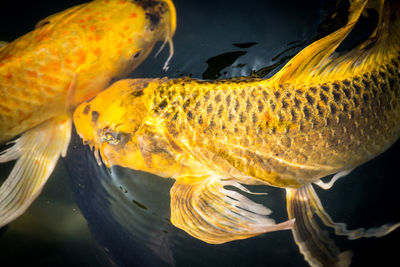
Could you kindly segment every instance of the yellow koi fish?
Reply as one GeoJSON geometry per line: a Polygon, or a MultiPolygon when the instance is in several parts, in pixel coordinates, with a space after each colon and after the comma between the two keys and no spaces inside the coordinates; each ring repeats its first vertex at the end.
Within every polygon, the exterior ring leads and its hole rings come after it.
{"type": "Polygon", "coordinates": [[[69,143],[73,109],[80,103],[93,97],[107,86],[112,78],[117,78],[129,73],[145,59],[158,41],[168,42],[170,46],[170,58],[173,53],[172,39],[176,26],[175,8],[171,0],[95,0],[88,3],[77,6],[51,16],[39,22],[34,30],[8,44],[1,46],[0,52],[0,144],[19,135],[23,136],[13,141],[14,145],[0,154],[0,163],[18,159],[11,173],[0,189],[0,227],[10,222],[24,212],[40,192],[53,170],[60,155],[64,156],[69,143]]]}
{"type": "Polygon", "coordinates": [[[107,164],[130,168],[177,180],[171,190],[171,222],[191,235],[208,243],[216,244],[249,237],[276,230],[292,229],[297,243],[311,265],[336,263],[346,265],[350,259],[350,253],[334,252],[332,256],[323,253],[332,249],[324,242],[313,215],[319,216],[325,225],[333,227],[337,232],[353,238],[385,235],[400,225],[388,225],[365,231],[361,229],[350,231],[342,224],[334,223],[324,210],[312,187],[312,182],[328,189],[332,184],[325,184],[319,179],[336,173],[333,181],[381,153],[393,144],[400,136],[400,10],[397,1],[380,1],[352,0],[347,25],[306,47],[270,79],[241,78],[216,81],[205,81],[188,78],[170,79],[139,79],[119,81],[89,102],[81,104],[73,114],[77,131],[86,143],[95,148],[107,164]],[[241,184],[253,185],[264,184],[287,189],[289,220],[278,224],[268,217],[270,210],[242,195],[240,191],[252,193],[241,184]],[[370,8],[376,9],[380,15],[378,25],[367,40],[344,54],[335,53],[336,49],[351,31],[361,15],[370,8]],[[225,186],[236,187],[236,191],[230,190],[225,186]]]}

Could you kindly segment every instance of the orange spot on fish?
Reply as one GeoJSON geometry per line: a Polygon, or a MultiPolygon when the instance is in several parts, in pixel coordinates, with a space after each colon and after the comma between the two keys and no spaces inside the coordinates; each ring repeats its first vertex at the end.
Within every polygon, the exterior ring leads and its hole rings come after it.
{"type": "Polygon", "coordinates": [[[128,42],[130,45],[133,41],[132,38],[128,38],[128,42]]]}
{"type": "Polygon", "coordinates": [[[30,78],[37,78],[37,73],[34,71],[26,70],[26,75],[30,78]]]}
{"type": "Polygon", "coordinates": [[[92,31],[96,31],[97,30],[97,26],[94,25],[90,27],[91,32],[92,31]]]}
{"type": "Polygon", "coordinates": [[[102,51],[98,46],[94,51],[94,52],[96,56],[100,56],[102,52],[102,51]]]}
{"type": "Polygon", "coordinates": [[[137,14],[135,13],[133,13],[128,17],[132,18],[136,18],[137,16],[137,14]]]}
{"type": "Polygon", "coordinates": [[[100,35],[96,35],[95,38],[96,41],[100,41],[103,37],[100,35]]]}
{"type": "Polygon", "coordinates": [[[50,65],[51,69],[55,72],[56,72],[60,71],[61,67],[61,63],[58,61],[52,61],[50,65]]]}
{"type": "Polygon", "coordinates": [[[107,0],[104,2],[108,4],[110,1],[111,0],[107,0]]]}
{"type": "Polygon", "coordinates": [[[80,23],[84,23],[85,21],[85,19],[80,19],[79,21],[80,23]]]}
{"type": "Polygon", "coordinates": [[[13,74],[9,73],[5,76],[7,80],[8,78],[9,80],[12,79],[12,75],[13,74]]]}
{"type": "Polygon", "coordinates": [[[267,121],[267,123],[271,121],[272,118],[271,117],[269,114],[270,113],[265,113],[264,117],[265,121],[266,123],[267,121]]]}
{"type": "Polygon", "coordinates": [[[106,21],[107,19],[108,18],[104,17],[103,16],[102,21],[106,21]]]}
{"type": "Polygon", "coordinates": [[[127,24],[125,27],[124,25],[124,30],[128,30],[129,28],[129,26],[127,24]]]}
{"type": "Polygon", "coordinates": [[[80,49],[77,53],[76,55],[78,59],[77,62],[79,64],[83,64],[86,60],[86,54],[84,50],[80,49]]]}

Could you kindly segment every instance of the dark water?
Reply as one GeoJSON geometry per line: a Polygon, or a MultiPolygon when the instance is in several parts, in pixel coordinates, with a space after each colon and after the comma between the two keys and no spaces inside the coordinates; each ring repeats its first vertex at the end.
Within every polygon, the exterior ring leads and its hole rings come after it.
{"type": "MultiPolygon", "coordinates": [[[[294,242],[290,231],[271,233],[245,240],[219,245],[210,245],[192,238],[169,223],[169,189],[174,181],[115,167],[111,173],[96,165],[91,154],[75,134],[66,159],[60,162],[41,195],[24,215],[0,231],[0,266],[219,266],[307,266],[294,242]]],[[[236,1],[210,0],[200,1],[176,0],[178,27],[174,38],[175,54],[168,71],[160,71],[167,56],[167,49],[156,58],[150,56],[130,77],[173,77],[188,76],[209,79],[248,75],[252,73],[271,75],[290,57],[316,37],[327,33],[340,25],[340,20],[324,22],[324,14],[333,9],[335,1],[310,0],[300,6],[300,1],[236,1]]],[[[400,209],[398,205],[399,179],[395,161],[400,150],[398,143],[382,155],[355,170],[347,177],[338,181],[330,191],[316,189],[326,209],[336,222],[347,222],[350,228],[378,226],[388,222],[400,222],[400,209]]],[[[37,21],[48,15],[84,1],[35,1],[23,3],[15,1],[2,8],[0,39],[10,41],[33,28],[37,21]]],[[[351,241],[339,237],[334,239],[342,250],[351,249],[354,253],[353,266],[377,265],[388,266],[397,260],[397,249],[400,238],[400,229],[384,237],[351,241]]],[[[260,197],[257,201],[266,203],[274,212],[272,217],[278,221],[286,219],[285,195],[283,190],[260,186],[259,190],[269,192],[268,197],[260,197]]],[[[1,178],[7,175],[12,165],[3,163],[0,167],[1,178]]]]}

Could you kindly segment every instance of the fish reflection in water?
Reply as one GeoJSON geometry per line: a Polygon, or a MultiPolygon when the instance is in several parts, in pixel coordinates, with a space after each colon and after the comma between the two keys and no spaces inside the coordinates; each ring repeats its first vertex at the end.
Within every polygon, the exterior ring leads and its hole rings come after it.
{"type": "Polygon", "coordinates": [[[332,183],[323,183],[318,179],[337,172],[332,181],[346,175],[354,168],[382,152],[398,139],[399,131],[398,74],[399,60],[397,7],[378,9],[383,19],[367,41],[341,57],[330,55],[351,30],[365,7],[366,1],[354,1],[347,25],[308,47],[269,80],[241,79],[212,82],[184,79],[125,80],[117,83],[88,103],[78,108],[74,116],[77,131],[88,143],[96,148],[107,163],[140,170],[177,179],[171,190],[171,219],[173,224],[195,237],[212,244],[246,238],[266,232],[291,228],[295,217],[296,221],[292,229],[295,239],[307,261],[312,265],[348,265],[351,260],[350,252],[341,252],[319,227],[323,225],[334,228],[336,233],[355,239],[362,237],[380,237],[394,230],[398,224],[369,229],[348,230],[344,224],[335,224],[324,210],[311,184],[313,182],[324,188],[330,188],[332,183]],[[287,188],[289,221],[277,224],[268,217],[270,210],[246,197],[245,193],[252,194],[243,184],[256,185],[261,183],[287,188]],[[235,114],[225,111],[231,109],[234,105],[235,114]],[[226,106],[217,104],[226,99],[226,106]],[[250,125],[251,120],[255,128],[245,127],[250,125]],[[98,115],[93,121],[93,111],[98,115]],[[320,217],[322,225],[314,218],[320,217]],[[287,106],[297,107],[288,111],[287,106]],[[271,140],[267,146],[263,140],[271,140]],[[258,99],[259,105],[254,107],[258,99]]]}

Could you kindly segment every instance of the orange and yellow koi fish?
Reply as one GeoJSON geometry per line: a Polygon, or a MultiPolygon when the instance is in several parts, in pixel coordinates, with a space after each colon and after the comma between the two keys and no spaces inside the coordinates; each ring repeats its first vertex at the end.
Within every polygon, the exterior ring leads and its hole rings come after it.
{"type": "Polygon", "coordinates": [[[77,6],[51,16],[39,22],[34,30],[8,44],[4,45],[0,48],[0,143],[10,140],[18,135],[23,135],[13,141],[14,145],[0,154],[0,163],[18,159],[11,173],[0,189],[0,228],[23,213],[37,196],[52,172],[60,155],[65,156],[69,142],[72,122],[71,113],[78,104],[93,97],[107,86],[111,79],[120,77],[129,73],[145,59],[158,41],[168,42],[170,46],[170,58],[173,53],[172,39],[176,26],[175,8],[171,0],[96,0],[77,6]]]}
{"type": "Polygon", "coordinates": [[[85,142],[97,149],[105,162],[176,179],[171,191],[171,222],[191,235],[208,243],[216,244],[249,237],[276,230],[292,229],[296,241],[310,264],[316,266],[345,266],[350,260],[350,253],[332,250],[333,246],[319,229],[314,217],[319,216],[324,225],[335,228],[336,232],[354,238],[385,235],[399,226],[390,224],[367,230],[347,230],[344,224],[334,223],[322,206],[312,187],[312,182],[328,189],[332,184],[324,184],[320,178],[336,173],[335,180],[384,151],[400,138],[400,9],[397,1],[384,1],[352,0],[348,20],[345,26],[306,47],[270,79],[243,78],[214,81],[204,81],[187,78],[173,79],[139,79],[119,81],[87,103],[81,104],[74,113],[74,122],[78,132],[85,142]],[[241,184],[265,184],[286,189],[289,220],[278,224],[268,217],[270,210],[240,194],[240,190],[252,193],[241,184]],[[380,15],[378,25],[367,40],[343,55],[334,52],[351,31],[363,12],[367,12],[370,8],[376,9],[380,15]],[[236,192],[224,186],[236,187],[236,192]]]}

